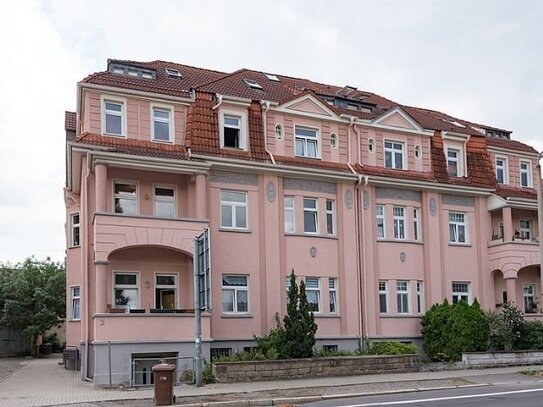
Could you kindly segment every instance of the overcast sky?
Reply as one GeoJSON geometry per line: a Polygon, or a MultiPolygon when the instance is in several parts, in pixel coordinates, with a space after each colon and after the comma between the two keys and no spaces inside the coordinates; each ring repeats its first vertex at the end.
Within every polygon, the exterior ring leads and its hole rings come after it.
{"type": "Polygon", "coordinates": [[[148,1],[74,0],[51,1],[17,0],[3,3],[0,23],[0,261],[19,261],[30,255],[63,260],[65,246],[63,189],[65,168],[63,119],[65,110],[75,110],[76,82],[92,72],[105,70],[107,58],[142,60],[166,60],[231,72],[243,67],[307,78],[336,85],[350,85],[380,94],[400,103],[439,110],[473,121],[513,130],[513,137],[543,151],[543,1],[452,0],[448,1],[288,1],[148,1]]]}

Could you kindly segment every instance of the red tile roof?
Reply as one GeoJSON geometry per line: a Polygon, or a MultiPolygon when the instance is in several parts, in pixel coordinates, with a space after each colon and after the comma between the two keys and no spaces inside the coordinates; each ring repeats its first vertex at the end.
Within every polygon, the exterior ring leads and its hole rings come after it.
{"type": "Polygon", "coordinates": [[[65,111],[65,117],[64,126],[65,130],[70,131],[76,131],[76,128],[77,116],[75,112],[65,111]]]}
{"type": "Polygon", "coordinates": [[[503,198],[517,198],[530,199],[537,200],[537,194],[536,189],[532,188],[517,188],[506,185],[499,184],[495,194],[503,198]]]}
{"type": "Polygon", "coordinates": [[[497,138],[493,137],[487,137],[487,144],[492,147],[502,148],[502,149],[518,151],[519,152],[524,152],[534,154],[538,154],[537,150],[530,146],[515,140],[497,138]]]}

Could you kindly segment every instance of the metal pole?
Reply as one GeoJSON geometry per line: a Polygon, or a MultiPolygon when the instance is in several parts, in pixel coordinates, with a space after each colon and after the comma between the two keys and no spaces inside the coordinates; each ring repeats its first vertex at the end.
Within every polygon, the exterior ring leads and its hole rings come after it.
{"type": "Polygon", "coordinates": [[[109,387],[111,390],[112,386],[112,370],[111,351],[111,341],[108,341],[108,361],[109,379],[109,387]]]}
{"type": "Polygon", "coordinates": [[[197,386],[202,386],[202,355],[201,332],[201,312],[199,279],[199,254],[198,250],[199,246],[197,239],[194,242],[194,256],[193,260],[194,276],[194,295],[195,327],[195,382],[197,386]]]}
{"type": "Polygon", "coordinates": [[[538,212],[537,210],[538,218],[539,245],[540,275],[540,285],[542,296],[543,294],[543,202],[542,181],[542,177],[541,166],[540,162],[543,157],[543,152],[541,152],[538,157],[537,168],[537,183],[536,187],[537,193],[537,200],[538,212]]]}

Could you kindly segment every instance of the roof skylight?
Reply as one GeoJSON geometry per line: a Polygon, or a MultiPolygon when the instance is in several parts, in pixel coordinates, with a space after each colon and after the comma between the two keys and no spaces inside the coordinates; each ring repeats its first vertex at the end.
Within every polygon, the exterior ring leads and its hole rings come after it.
{"type": "Polygon", "coordinates": [[[280,80],[275,74],[265,73],[264,74],[269,80],[273,81],[280,82],[280,80]]]}
{"type": "Polygon", "coordinates": [[[182,78],[182,76],[179,70],[171,68],[165,68],[165,73],[166,71],[167,76],[171,77],[175,77],[182,78]]]}
{"type": "Polygon", "coordinates": [[[263,89],[261,85],[257,82],[254,80],[245,78],[245,79],[242,80],[251,88],[261,90],[263,89]]]}

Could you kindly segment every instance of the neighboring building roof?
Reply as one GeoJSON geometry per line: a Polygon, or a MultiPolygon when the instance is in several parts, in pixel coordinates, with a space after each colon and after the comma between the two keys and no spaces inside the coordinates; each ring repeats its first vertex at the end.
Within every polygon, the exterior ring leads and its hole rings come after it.
{"type": "Polygon", "coordinates": [[[512,187],[508,185],[498,184],[497,190],[496,190],[495,194],[503,198],[515,198],[530,199],[537,200],[537,194],[536,189],[532,188],[518,188],[512,187]]]}
{"type": "Polygon", "coordinates": [[[77,117],[76,112],[65,111],[65,117],[64,126],[65,130],[70,131],[76,131],[76,127],[77,117]]]}
{"type": "Polygon", "coordinates": [[[538,154],[537,150],[532,147],[528,145],[515,140],[506,139],[491,137],[486,137],[487,145],[491,147],[494,147],[521,152],[524,152],[534,154],[538,154]]]}

